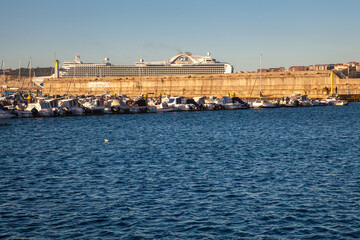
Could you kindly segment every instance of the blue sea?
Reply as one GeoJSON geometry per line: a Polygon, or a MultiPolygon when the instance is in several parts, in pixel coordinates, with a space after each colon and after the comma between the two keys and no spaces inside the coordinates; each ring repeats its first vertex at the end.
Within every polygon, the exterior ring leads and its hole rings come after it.
{"type": "Polygon", "coordinates": [[[12,119],[9,125],[0,126],[0,238],[5,239],[356,239],[360,237],[360,104],[351,102],[349,106],[335,107],[256,109],[233,111],[190,112],[23,119],[12,119]]]}

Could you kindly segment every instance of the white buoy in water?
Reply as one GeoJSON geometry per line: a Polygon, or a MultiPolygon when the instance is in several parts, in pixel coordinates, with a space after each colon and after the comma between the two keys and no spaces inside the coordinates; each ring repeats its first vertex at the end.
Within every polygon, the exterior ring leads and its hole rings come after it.
{"type": "Polygon", "coordinates": [[[106,143],[110,141],[107,139],[105,139],[104,142],[106,142],[106,143]]]}

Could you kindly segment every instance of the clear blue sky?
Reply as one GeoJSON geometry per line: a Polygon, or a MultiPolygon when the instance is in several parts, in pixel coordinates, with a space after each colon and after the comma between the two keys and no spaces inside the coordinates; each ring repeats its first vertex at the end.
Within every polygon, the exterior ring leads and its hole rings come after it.
{"type": "Polygon", "coordinates": [[[59,1],[39,0],[1,0],[0,29],[0,57],[5,57],[5,67],[17,68],[20,60],[23,66],[27,66],[30,56],[34,67],[53,66],[54,53],[61,62],[74,59],[75,54],[79,53],[83,62],[100,62],[106,57],[110,58],[111,63],[118,65],[127,64],[131,65],[140,57],[147,61],[158,61],[168,59],[177,54],[178,51],[189,51],[196,55],[204,55],[209,51],[216,60],[229,62],[235,66],[235,71],[255,71],[259,66],[259,54],[263,52],[263,67],[273,67],[359,61],[360,51],[359,44],[360,0],[354,0],[241,0],[183,0],[179,1],[161,0],[143,0],[129,1],[109,0],[103,1],[95,0],[63,0],[59,1]]]}

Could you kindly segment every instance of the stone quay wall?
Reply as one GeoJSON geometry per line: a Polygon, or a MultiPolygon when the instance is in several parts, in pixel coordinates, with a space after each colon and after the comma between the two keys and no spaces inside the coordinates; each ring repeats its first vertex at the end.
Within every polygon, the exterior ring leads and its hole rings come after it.
{"type": "MultiPolygon", "coordinates": [[[[260,73],[234,73],[232,74],[183,75],[151,76],[123,77],[85,78],[71,78],[45,79],[44,84],[43,93],[51,95],[58,94],[78,95],[81,94],[125,94],[131,97],[138,96],[142,94],[150,93],[157,95],[161,93],[174,96],[183,96],[187,97],[202,96],[222,96],[234,93],[239,97],[248,99],[253,98],[259,98],[260,86],[260,73]]],[[[261,80],[261,87],[263,95],[273,98],[279,98],[293,95],[306,93],[310,98],[323,98],[328,95],[331,87],[331,71],[305,71],[303,72],[274,72],[262,73],[261,80]]],[[[360,79],[339,78],[335,73],[333,76],[333,87],[337,89],[337,94],[360,94],[359,83],[360,85],[360,79]]]]}

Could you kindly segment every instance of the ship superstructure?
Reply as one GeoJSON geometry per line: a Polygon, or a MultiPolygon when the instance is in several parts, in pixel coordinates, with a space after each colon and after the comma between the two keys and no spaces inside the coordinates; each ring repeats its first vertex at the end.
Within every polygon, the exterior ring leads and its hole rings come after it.
{"type": "Polygon", "coordinates": [[[60,69],[60,77],[105,77],[128,76],[140,76],[163,75],[172,75],[195,74],[214,74],[233,73],[233,66],[224,62],[219,62],[211,56],[209,52],[206,56],[193,56],[190,52],[180,53],[168,60],[156,62],[146,62],[142,59],[141,59],[133,65],[112,65],[107,57],[102,63],[84,63],[80,60],[80,56],[77,54],[74,61],[65,61],[60,69]]]}

